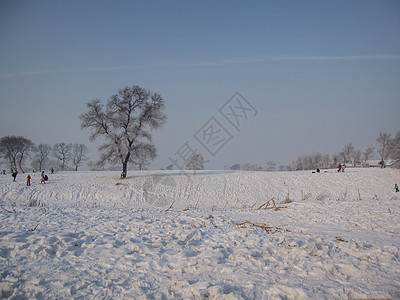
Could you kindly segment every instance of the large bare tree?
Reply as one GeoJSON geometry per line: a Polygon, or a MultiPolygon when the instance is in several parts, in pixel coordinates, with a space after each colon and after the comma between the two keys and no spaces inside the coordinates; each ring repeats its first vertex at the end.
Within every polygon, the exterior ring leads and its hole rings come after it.
{"type": "Polygon", "coordinates": [[[104,137],[106,142],[99,147],[100,157],[98,163],[99,165],[107,163],[122,165],[122,172],[121,177],[126,178],[129,162],[136,163],[143,160],[147,161],[156,157],[156,149],[152,143],[152,138],[151,131],[159,128],[166,122],[166,116],[163,112],[165,106],[164,101],[160,94],[154,93],[138,86],[134,86],[121,89],[114,95],[109,98],[104,106],[98,98],[86,104],[88,111],[80,115],[82,129],[91,129],[90,141],[93,141],[100,137],[104,137]]]}
{"type": "Polygon", "coordinates": [[[32,161],[32,167],[33,167],[41,171],[44,170],[45,166],[49,160],[49,158],[48,157],[52,149],[50,145],[46,144],[40,144],[36,147],[35,152],[35,154],[32,161]]]}
{"type": "Polygon", "coordinates": [[[52,149],[52,154],[60,163],[61,170],[63,170],[66,168],[67,164],[67,163],[71,158],[72,143],[68,144],[62,142],[54,145],[52,149]]]}
{"type": "Polygon", "coordinates": [[[391,134],[386,132],[380,132],[379,136],[377,137],[377,141],[379,145],[377,152],[379,153],[381,159],[380,163],[382,168],[386,167],[385,166],[385,162],[386,160],[390,155],[391,134]]]}
{"type": "Polygon", "coordinates": [[[83,144],[74,144],[72,147],[71,161],[74,167],[75,167],[75,171],[78,171],[78,167],[81,166],[84,161],[87,160],[87,156],[89,152],[88,148],[83,144]]]}
{"type": "Polygon", "coordinates": [[[35,144],[30,140],[20,136],[19,137],[13,136],[7,136],[0,139],[0,153],[5,160],[8,161],[10,168],[15,170],[19,169],[24,173],[23,164],[27,156],[34,150],[35,144]]]}

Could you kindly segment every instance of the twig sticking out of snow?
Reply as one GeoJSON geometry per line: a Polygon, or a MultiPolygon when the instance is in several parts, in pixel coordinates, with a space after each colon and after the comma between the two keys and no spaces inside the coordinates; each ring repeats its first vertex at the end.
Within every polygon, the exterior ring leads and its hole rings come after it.
{"type": "Polygon", "coordinates": [[[166,212],[170,211],[175,201],[176,200],[174,200],[169,207],[169,208],[164,211],[166,212]]]}
{"type": "Polygon", "coordinates": [[[170,211],[170,210],[172,207],[175,201],[175,199],[171,204],[169,208],[164,211],[166,212],[170,211]]]}
{"type": "Polygon", "coordinates": [[[248,221],[244,221],[246,222],[236,224],[236,226],[240,227],[241,228],[246,228],[246,225],[249,225],[260,228],[264,230],[268,233],[275,233],[281,230],[282,230],[281,226],[286,226],[284,225],[277,227],[272,226],[268,226],[265,224],[258,224],[248,221]]]}
{"type": "MultiPolygon", "coordinates": [[[[287,208],[285,207],[280,207],[276,206],[276,201],[275,203],[274,197],[272,198],[268,201],[260,206],[258,209],[259,210],[263,208],[266,209],[268,208],[273,209],[276,211],[278,211],[282,208],[287,208]],[[267,207],[269,206],[272,201],[272,205],[271,207],[267,207]]],[[[285,203],[287,202],[282,202],[285,203]]]]}
{"type": "Polygon", "coordinates": [[[32,232],[36,230],[39,225],[38,223],[33,229],[29,229],[28,232],[32,232]]]}
{"type": "Polygon", "coordinates": [[[342,239],[344,238],[342,238],[338,236],[336,237],[335,237],[337,241],[342,242],[348,243],[347,242],[349,241],[342,239]]]}
{"type": "Polygon", "coordinates": [[[285,200],[281,203],[286,204],[293,202],[291,199],[290,199],[289,190],[285,200]]]}
{"type": "Polygon", "coordinates": [[[258,209],[259,210],[262,208],[266,209],[270,203],[271,201],[273,205],[273,207],[277,208],[276,207],[276,204],[274,200],[274,197],[272,198],[268,201],[260,206],[258,209]]]}

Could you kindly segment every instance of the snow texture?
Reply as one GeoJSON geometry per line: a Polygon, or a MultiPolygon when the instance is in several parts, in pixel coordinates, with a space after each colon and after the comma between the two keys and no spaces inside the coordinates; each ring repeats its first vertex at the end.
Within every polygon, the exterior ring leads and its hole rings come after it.
{"type": "Polygon", "coordinates": [[[15,183],[10,175],[0,177],[0,294],[2,298],[17,299],[39,298],[54,299],[327,299],[400,299],[400,194],[394,191],[394,183],[400,183],[400,171],[389,169],[348,169],[343,174],[332,170],[314,174],[310,171],[273,173],[208,171],[182,174],[178,171],[131,172],[126,180],[120,180],[118,172],[61,172],[51,175],[47,184],[40,184],[40,173],[32,174],[31,187],[26,186],[26,174],[19,174],[15,183]]]}

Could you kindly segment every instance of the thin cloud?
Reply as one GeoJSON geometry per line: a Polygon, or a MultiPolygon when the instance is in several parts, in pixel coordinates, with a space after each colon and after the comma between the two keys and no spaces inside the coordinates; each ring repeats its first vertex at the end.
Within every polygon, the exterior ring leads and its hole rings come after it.
{"type": "Polygon", "coordinates": [[[0,78],[4,79],[9,78],[41,75],[62,74],[74,73],[95,72],[129,71],[154,68],[181,67],[213,67],[245,64],[258,63],[265,63],[273,61],[342,61],[373,60],[400,60],[400,55],[356,55],[352,56],[265,56],[243,57],[233,58],[235,59],[197,62],[175,63],[158,64],[138,66],[101,67],[99,68],[75,69],[48,70],[36,71],[19,72],[4,74],[0,74],[0,78]]]}
{"type": "Polygon", "coordinates": [[[76,73],[99,72],[104,72],[132,70],[137,70],[149,68],[154,67],[160,67],[161,65],[158,66],[154,65],[150,65],[148,66],[142,66],[130,67],[126,66],[116,67],[112,67],[108,68],[108,67],[80,69],[68,69],[52,70],[32,71],[22,72],[18,72],[6,74],[2,74],[1,73],[0,78],[5,78],[20,77],[29,76],[42,75],[61,74],[76,73]]]}
{"type": "Polygon", "coordinates": [[[278,56],[256,57],[245,57],[228,60],[201,62],[187,64],[187,66],[220,66],[240,64],[257,63],[264,63],[272,61],[340,61],[373,60],[400,60],[400,55],[359,55],[357,56],[278,56]]]}
{"type": "Polygon", "coordinates": [[[271,57],[271,60],[276,61],[340,61],[363,60],[400,60],[400,55],[359,55],[357,56],[279,56],[271,57]]]}

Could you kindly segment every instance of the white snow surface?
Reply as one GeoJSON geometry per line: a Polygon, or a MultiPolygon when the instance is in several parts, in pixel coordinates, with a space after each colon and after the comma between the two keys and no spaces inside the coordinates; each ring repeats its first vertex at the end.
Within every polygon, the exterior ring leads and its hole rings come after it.
{"type": "Polygon", "coordinates": [[[26,174],[18,174],[16,183],[10,175],[0,175],[0,297],[12,299],[293,299],[400,299],[400,193],[394,192],[394,183],[400,184],[400,170],[388,169],[348,169],[343,174],[331,169],[317,174],[310,171],[278,172],[202,171],[184,174],[177,171],[160,171],[130,172],[125,180],[119,180],[119,172],[58,172],[50,175],[47,184],[40,184],[40,173],[33,174],[31,187],[26,186],[26,174]]]}

